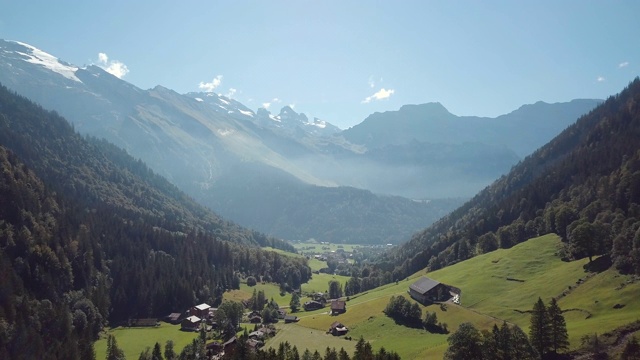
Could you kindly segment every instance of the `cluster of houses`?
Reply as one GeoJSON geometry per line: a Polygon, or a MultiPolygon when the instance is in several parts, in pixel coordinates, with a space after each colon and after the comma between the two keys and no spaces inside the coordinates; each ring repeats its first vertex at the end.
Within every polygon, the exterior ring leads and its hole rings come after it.
{"type": "Polygon", "coordinates": [[[330,306],[330,315],[338,315],[346,312],[346,301],[339,299],[332,299],[328,301],[326,299],[326,293],[315,293],[311,295],[312,300],[307,301],[303,305],[304,311],[311,311],[315,310],[322,309],[326,306],[327,302],[329,302],[330,306]]]}

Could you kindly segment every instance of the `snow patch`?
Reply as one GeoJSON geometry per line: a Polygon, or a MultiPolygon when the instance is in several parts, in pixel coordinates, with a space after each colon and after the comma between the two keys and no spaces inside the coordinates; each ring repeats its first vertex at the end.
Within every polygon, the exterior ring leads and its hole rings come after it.
{"type": "Polygon", "coordinates": [[[232,130],[224,129],[218,129],[217,131],[219,135],[224,136],[226,136],[232,134],[233,132],[232,130]]]}
{"type": "Polygon", "coordinates": [[[241,113],[247,116],[253,117],[254,115],[251,111],[239,110],[240,112],[241,113]]]}
{"type": "Polygon", "coordinates": [[[36,48],[28,44],[16,41],[16,43],[30,50],[31,54],[24,53],[17,51],[15,52],[26,57],[25,61],[33,64],[40,65],[69,79],[75,81],[82,83],[82,81],[74,74],[79,68],[72,66],[63,64],[54,56],[36,48]]]}
{"type": "Polygon", "coordinates": [[[220,101],[227,105],[230,105],[230,102],[225,100],[226,99],[220,98],[219,99],[220,101]]]}
{"type": "Polygon", "coordinates": [[[202,98],[196,97],[195,100],[199,102],[203,102],[204,100],[202,98]]]}
{"type": "Polygon", "coordinates": [[[277,122],[281,122],[281,120],[279,118],[272,115],[269,115],[269,118],[274,121],[277,122]]]}
{"type": "Polygon", "coordinates": [[[326,121],[320,120],[316,120],[315,122],[311,123],[306,123],[309,125],[317,127],[323,129],[327,127],[326,121]]]}

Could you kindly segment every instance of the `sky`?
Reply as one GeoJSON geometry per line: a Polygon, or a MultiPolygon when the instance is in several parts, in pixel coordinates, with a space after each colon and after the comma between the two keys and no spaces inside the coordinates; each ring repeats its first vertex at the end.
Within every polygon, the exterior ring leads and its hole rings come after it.
{"type": "Polygon", "coordinates": [[[605,98],[619,92],[640,73],[640,20],[640,1],[557,0],[553,1],[429,1],[351,1],[278,1],[214,1],[170,0],[136,1],[0,0],[0,38],[25,42],[75,65],[98,65],[140,88],[147,89],[160,85],[180,92],[211,91],[234,98],[254,110],[262,106],[275,113],[287,104],[312,119],[316,117],[345,129],[361,122],[371,113],[398,110],[402,105],[439,102],[455,115],[497,116],[538,101],[563,102],[578,98],[605,98]]]}

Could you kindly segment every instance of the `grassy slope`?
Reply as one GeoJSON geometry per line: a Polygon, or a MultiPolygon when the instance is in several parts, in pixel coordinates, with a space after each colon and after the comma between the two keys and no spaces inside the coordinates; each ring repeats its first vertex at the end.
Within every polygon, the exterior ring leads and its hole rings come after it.
{"type": "MultiPolygon", "coordinates": [[[[118,327],[107,332],[115,336],[119,348],[123,350],[127,359],[137,359],[142,351],[147,347],[152,349],[157,341],[162,347],[163,351],[167,340],[172,340],[174,343],[174,349],[178,353],[195,338],[198,336],[198,333],[180,331],[180,326],[161,322],[161,326],[154,328],[128,328],[118,327]]],[[[98,340],[95,344],[96,359],[106,359],[106,344],[107,346],[106,336],[98,340]]]]}
{"type": "MultiPolygon", "coordinates": [[[[611,269],[589,277],[583,268],[588,261],[563,262],[555,254],[560,239],[554,235],[546,235],[520,244],[510,249],[501,249],[431,273],[426,276],[462,289],[462,307],[450,303],[444,313],[438,306],[430,306],[422,310],[436,311],[440,322],[447,323],[451,331],[455,331],[461,322],[470,321],[481,329],[487,329],[503,320],[517,324],[528,332],[529,314],[522,314],[514,310],[529,311],[539,296],[547,303],[553,297],[560,295],[571,285],[572,291],[558,301],[562,309],[579,309],[565,312],[572,347],[578,346],[580,337],[593,332],[606,332],[640,317],[640,303],[637,299],[640,289],[640,282],[636,282],[616,291],[620,284],[626,282],[630,277],[617,274],[611,269]],[[624,308],[616,310],[612,308],[616,303],[625,304],[624,308]],[[584,283],[576,287],[578,279],[587,279],[584,283]],[[506,278],[518,279],[524,281],[511,281],[506,278]],[[587,312],[593,315],[586,320],[587,312]]],[[[422,330],[398,326],[382,312],[392,295],[405,295],[408,287],[414,279],[425,274],[421,272],[397,284],[390,284],[353,297],[348,303],[346,313],[335,317],[330,316],[321,311],[298,313],[301,318],[298,326],[325,332],[333,321],[341,321],[351,329],[349,334],[356,339],[362,336],[376,348],[383,347],[396,351],[405,359],[426,358],[441,358],[447,348],[446,335],[430,334],[422,330]]],[[[287,340],[295,344],[294,339],[283,335],[277,338],[278,342],[287,340]]]]}

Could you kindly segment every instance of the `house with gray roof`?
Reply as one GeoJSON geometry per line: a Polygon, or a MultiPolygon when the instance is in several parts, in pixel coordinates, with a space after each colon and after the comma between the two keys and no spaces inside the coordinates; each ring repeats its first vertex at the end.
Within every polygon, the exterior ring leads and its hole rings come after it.
{"type": "Polygon", "coordinates": [[[435,302],[448,300],[451,296],[448,286],[437,281],[426,277],[422,277],[410,285],[408,291],[411,297],[421,303],[426,305],[435,302]]]}

